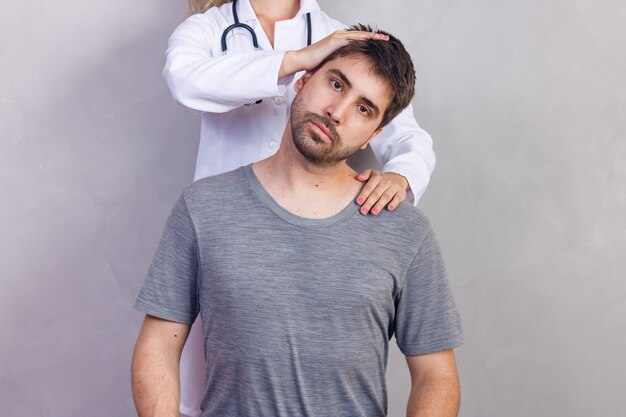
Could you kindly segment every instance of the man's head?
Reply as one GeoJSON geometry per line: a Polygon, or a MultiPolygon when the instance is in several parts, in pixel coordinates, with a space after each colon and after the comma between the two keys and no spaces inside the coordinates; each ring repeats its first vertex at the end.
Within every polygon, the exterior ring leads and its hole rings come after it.
{"type": "MultiPolygon", "coordinates": [[[[305,74],[296,84],[297,95],[292,106],[291,129],[294,144],[303,156],[311,162],[323,165],[333,165],[346,159],[359,149],[363,149],[381,130],[388,123],[409,104],[414,93],[415,73],[410,56],[399,40],[383,31],[375,31],[388,35],[390,40],[354,40],[333,52],[313,70],[305,74]]],[[[374,32],[370,27],[355,24],[350,30],[374,32]]]]}
{"type": "Polygon", "coordinates": [[[341,57],[354,56],[360,56],[366,59],[371,66],[373,73],[383,78],[389,83],[392,93],[392,99],[385,112],[380,127],[384,127],[405,108],[409,105],[414,95],[416,75],[413,63],[410,55],[399,40],[392,35],[382,30],[376,30],[367,25],[357,24],[349,28],[350,31],[364,31],[384,34],[389,37],[389,41],[372,40],[374,39],[352,41],[347,45],[337,49],[323,60],[312,72],[316,71],[330,61],[341,57]]]}

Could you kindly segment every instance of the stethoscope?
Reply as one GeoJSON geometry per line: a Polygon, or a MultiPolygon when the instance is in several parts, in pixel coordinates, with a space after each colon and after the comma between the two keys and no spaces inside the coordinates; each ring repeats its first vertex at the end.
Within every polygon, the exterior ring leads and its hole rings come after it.
{"type": "MultiPolygon", "coordinates": [[[[232,5],[232,10],[234,18],[234,23],[228,27],[224,30],[221,39],[221,48],[223,53],[226,54],[227,48],[226,38],[229,32],[236,28],[242,28],[247,30],[250,34],[252,38],[252,42],[256,51],[259,47],[257,37],[253,29],[248,25],[244,23],[240,23],[238,17],[236,9],[237,0],[233,0],[232,5]]],[[[311,45],[312,32],[311,25],[311,18],[310,13],[306,13],[307,27],[307,46],[311,45]]]]}

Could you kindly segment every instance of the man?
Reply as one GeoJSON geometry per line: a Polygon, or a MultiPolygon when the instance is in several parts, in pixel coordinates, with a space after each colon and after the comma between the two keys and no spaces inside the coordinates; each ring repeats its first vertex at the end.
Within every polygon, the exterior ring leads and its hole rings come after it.
{"type": "Polygon", "coordinates": [[[414,93],[415,74],[409,55],[398,40],[391,36],[388,42],[354,41],[334,52],[314,70],[304,75],[296,84],[297,95],[278,152],[268,159],[224,174],[199,180],[185,190],[171,212],[160,244],[135,307],[147,314],[134,353],[132,373],[133,396],[140,416],[178,416],[180,354],[190,327],[199,312],[202,316],[207,363],[202,416],[386,416],[387,409],[385,373],[389,340],[394,333],[401,351],[406,355],[412,382],[407,414],[411,416],[457,416],[459,400],[459,385],[452,349],[462,343],[461,327],[435,238],[426,218],[418,210],[403,202],[393,213],[385,212],[376,217],[361,216],[354,200],[362,185],[345,161],[348,156],[367,145],[395,115],[408,105],[414,93]]]}

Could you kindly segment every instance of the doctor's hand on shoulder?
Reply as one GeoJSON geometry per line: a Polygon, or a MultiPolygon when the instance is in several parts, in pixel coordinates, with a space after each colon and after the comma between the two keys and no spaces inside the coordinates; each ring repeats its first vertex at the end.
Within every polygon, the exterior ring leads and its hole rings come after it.
{"type": "Polygon", "coordinates": [[[347,44],[352,40],[361,40],[372,39],[384,41],[389,39],[387,35],[376,33],[361,31],[351,31],[339,30],[332,33],[326,37],[308,46],[298,50],[287,51],[284,56],[279,72],[279,78],[293,74],[305,70],[311,70],[318,66],[325,58],[337,49],[347,44]]]}
{"type": "Polygon", "coordinates": [[[357,175],[356,179],[363,182],[367,180],[356,200],[357,204],[361,205],[360,213],[364,215],[371,213],[375,215],[379,214],[382,209],[386,207],[389,211],[393,211],[401,202],[405,200],[409,186],[408,180],[402,175],[392,172],[382,172],[372,169],[367,169],[357,175]]]}

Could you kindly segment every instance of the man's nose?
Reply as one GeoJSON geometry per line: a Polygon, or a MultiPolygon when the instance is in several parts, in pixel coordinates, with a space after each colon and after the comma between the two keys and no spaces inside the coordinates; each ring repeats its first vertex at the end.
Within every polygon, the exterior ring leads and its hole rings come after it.
{"type": "Polygon", "coordinates": [[[331,121],[335,126],[342,124],[347,116],[347,112],[349,109],[349,103],[345,100],[336,100],[328,106],[326,111],[326,115],[331,121]]]}

